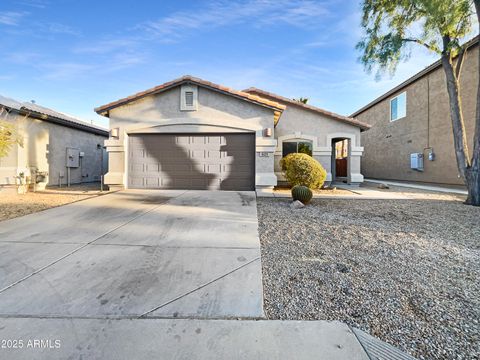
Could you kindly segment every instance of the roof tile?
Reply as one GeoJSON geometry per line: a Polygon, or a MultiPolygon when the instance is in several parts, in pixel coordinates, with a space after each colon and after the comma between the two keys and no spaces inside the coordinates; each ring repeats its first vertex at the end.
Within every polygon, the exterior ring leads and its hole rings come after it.
{"type": "Polygon", "coordinates": [[[274,99],[278,102],[296,106],[327,116],[333,119],[359,127],[363,130],[367,130],[372,126],[353,118],[344,116],[310,105],[294,100],[272,93],[253,87],[243,90],[245,92],[274,99]]]}
{"type": "Polygon", "coordinates": [[[106,115],[111,109],[121,106],[149,95],[151,95],[159,93],[186,82],[190,82],[202,86],[223,92],[255,103],[264,106],[277,110],[283,111],[286,107],[279,103],[261,97],[220,85],[198,78],[189,75],[185,75],[177,79],[173,80],[152,88],[115,101],[99,107],[95,108],[96,112],[102,115],[106,115]]]}

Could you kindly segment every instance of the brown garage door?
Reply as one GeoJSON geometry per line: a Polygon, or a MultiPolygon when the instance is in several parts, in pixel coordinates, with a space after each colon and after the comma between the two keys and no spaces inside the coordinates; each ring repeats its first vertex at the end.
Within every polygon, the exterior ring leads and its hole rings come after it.
{"type": "Polygon", "coordinates": [[[142,134],[130,135],[129,139],[128,180],[130,188],[198,189],[245,190],[253,190],[255,178],[255,134],[142,134]]]}

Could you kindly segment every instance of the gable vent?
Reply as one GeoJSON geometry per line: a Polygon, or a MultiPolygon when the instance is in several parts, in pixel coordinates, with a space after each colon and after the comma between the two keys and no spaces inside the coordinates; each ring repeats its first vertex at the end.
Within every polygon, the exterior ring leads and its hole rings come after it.
{"type": "Polygon", "coordinates": [[[184,84],[186,85],[182,85],[181,90],[180,97],[180,110],[183,111],[193,111],[197,110],[198,87],[194,85],[188,84],[184,84]]]}
{"type": "Polygon", "coordinates": [[[187,107],[193,107],[194,103],[193,95],[193,91],[189,91],[185,92],[185,103],[187,107]]]}

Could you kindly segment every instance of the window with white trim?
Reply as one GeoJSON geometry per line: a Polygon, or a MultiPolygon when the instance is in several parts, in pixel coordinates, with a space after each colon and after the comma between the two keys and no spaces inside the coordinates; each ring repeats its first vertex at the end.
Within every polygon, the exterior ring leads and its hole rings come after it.
{"type": "Polygon", "coordinates": [[[390,100],[390,121],[393,121],[406,117],[406,92],[404,92],[390,100]]]}
{"type": "Polygon", "coordinates": [[[183,111],[193,111],[197,110],[198,87],[194,85],[182,85],[181,88],[180,97],[181,95],[180,104],[180,110],[183,111]]]}
{"type": "Polygon", "coordinates": [[[311,141],[299,140],[298,141],[294,140],[290,140],[288,141],[284,141],[282,144],[282,157],[284,157],[291,153],[304,153],[309,155],[312,156],[312,153],[313,145],[311,141]]]}

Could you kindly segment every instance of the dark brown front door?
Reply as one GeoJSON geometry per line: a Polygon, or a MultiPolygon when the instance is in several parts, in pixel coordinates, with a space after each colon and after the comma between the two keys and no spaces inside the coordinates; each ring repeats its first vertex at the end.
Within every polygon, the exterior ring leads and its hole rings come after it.
{"type": "Polygon", "coordinates": [[[243,190],[253,190],[255,181],[255,135],[251,133],[236,134],[137,134],[129,136],[128,177],[128,188],[198,189],[243,190]]]}

